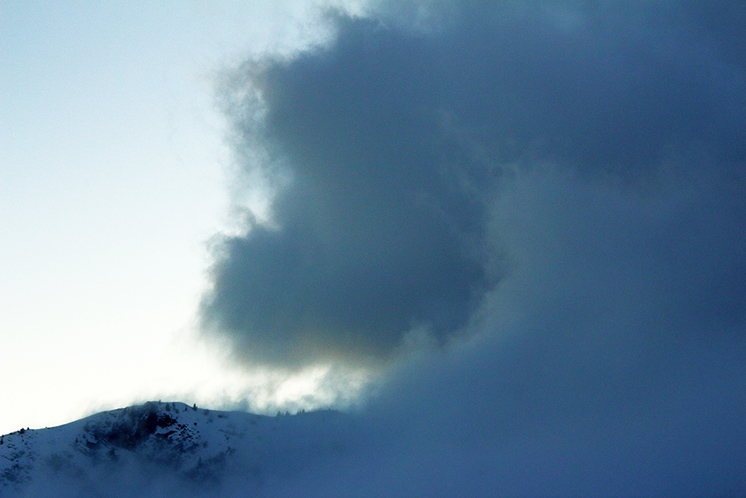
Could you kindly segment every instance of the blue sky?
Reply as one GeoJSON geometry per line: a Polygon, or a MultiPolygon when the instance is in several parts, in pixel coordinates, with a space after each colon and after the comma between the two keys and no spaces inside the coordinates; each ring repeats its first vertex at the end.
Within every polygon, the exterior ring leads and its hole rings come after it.
{"type": "Polygon", "coordinates": [[[225,144],[225,121],[215,103],[220,71],[251,52],[288,49],[300,43],[300,33],[315,37],[308,2],[245,3],[241,2],[10,2],[0,6],[2,79],[0,149],[0,222],[4,240],[0,248],[0,349],[9,353],[0,367],[4,393],[0,433],[21,427],[55,425],[96,409],[156,396],[186,396],[200,384],[226,385],[214,360],[188,338],[210,260],[206,244],[215,233],[232,228],[231,201],[227,174],[231,169],[231,154],[225,144]]]}
{"type": "Polygon", "coordinates": [[[310,15],[305,2],[276,3],[272,8],[216,2],[153,6],[3,7],[3,70],[2,115],[10,117],[0,136],[2,151],[2,351],[13,351],[0,366],[0,378],[9,379],[0,431],[59,423],[92,410],[153,398],[178,398],[212,406],[246,408],[340,406],[352,400],[367,418],[366,430],[393,428],[370,449],[362,443],[354,472],[334,476],[336,489],[356,489],[356,476],[368,476],[372,494],[385,494],[393,481],[423,491],[444,474],[455,488],[476,496],[489,489],[528,495],[724,495],[743,492],[746,326],[746,68],[741,29],[746,10],[736,2],[673,0],[650,3],[524,0],[505,2],[374,2],[354,15],[333,9],[310,15]],[[380,468],[392,479],[378,482],[380,468]]]}

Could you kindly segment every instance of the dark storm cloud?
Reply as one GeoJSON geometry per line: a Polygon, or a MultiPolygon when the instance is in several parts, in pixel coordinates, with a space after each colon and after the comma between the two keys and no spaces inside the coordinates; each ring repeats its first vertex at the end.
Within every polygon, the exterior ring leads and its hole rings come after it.
{"type": "Polygon", "coordinates": [[[743,496],[746,491],[746,322],[746,232],[737,230],[746,215],[746,187],[704,177],[648,196],[549,168],[519,174],[502,192],[493,229],[503,234],[508,248],[520,256],[489,301],[493,311],[468,340],[445,350],[425,351],[392,369],[363,412],[344,458],[321,475],[277,479],[269,484],[269,495],[300,496],[317,485],[324,496],[388,496],[617,497],[621,496],[694,497],[743,496]]]}
{"type": "MultiPolygon", "coordinates": [[[[657,189],[673,176],[724,175],[740,186],[746,154],[746,87],[740,46],[731,25],[744,9],[721,2],[716,12],[704,12],[692,2],[660,2],[648,5],[619,2],[456,2],[430,3],[431,16],[412,24],[415,14],[381,7],[375,16],[355,19],[337,11],[326,16],[335,33],[330,42],[294,55],[249,61],[235,71],[225,93],[227,112],[234,125],[237,154],[246,173],[263,175],[278,186],[271,204],[272,224],[252,224],[245,235],[223,238],[212,274],[214,287],[202,303],[204,328],[229,338],[237,356],[251,363],[296,367],[331,358],[352,362],[370,357],[385,358],[398,347],[407,331],[425,327],[443,341],[466,325],[510,267],[499,250],[511,234],[490,231],[491,205],[511,181],[511,171],[551,164],[584,177],[612,179],[633,188],[657,189]]],[[[680,269],[700,276],[697,289],[684,291],[693,306],[723,308],[723,321],[740,306],[738,274],[725,270],[709,283],[703,270],[681,263],[680,269]]],[[[655,278],[658,264],[667,261],[661,245],[644,263],[652,285],[663,287],[658,303],[665,309],[667,295],[676,300],[680,291],[655,278]]],[[[725,231],[736,229],[743,205],[737,203],[720,222],[725,231]]],[[[711,256],[704,244],[689,246],[706,261],[711,256]]],[[[604,266],[604,255],[589,254],[590,264],[604,266]]],[[[697,238],[697,232],[683,229],[680,236],[697,238]]],[[[573,230],[559,221],[551,230],[573,230]]],[[[633,256],[637,248],[618,240],[633,256]]],[[[698,207],[695,203],[689,216],[696,221],[698,207]]]]}

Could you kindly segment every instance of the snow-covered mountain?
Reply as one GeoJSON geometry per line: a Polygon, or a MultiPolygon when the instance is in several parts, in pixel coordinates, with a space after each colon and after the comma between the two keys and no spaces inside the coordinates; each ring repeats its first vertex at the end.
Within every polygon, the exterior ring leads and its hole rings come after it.
{"type": "MultiPolygon", "coordinates": [[[[532,387],[524,375],[516,380],[471,376],[449,381],[403,385],[353,413],[321,411],[271,417],[239,412],[214,411],[178,403],[156,402],[105,412],[56,428],[20,431],[2,436],[0,447],[0,498],[204,498],[320,498],[587,497],[745,497],[743,405],[736,397],[714,388],[711,397],[695,404],[675,391],[631,404],[604,399],[599,403],[565,387],[567,381],[557,373],[551,391],[532,387]]],[[[728,386],[744,377],[742,363],[718,376],[728,386]]],[[[689,376],[688,389],[698,379],[689,376]]],[[[706,386],[724,385],[720,380],[706,386]]]]}
{"type": "Polygon", "coordinates": [[[100,413],[66,425],[47,429],[23,430],[2,436],[0,447],[0,497],[140,496],[160,493],[187,492],[189,496],[235,494],[229,490],[243,489],[242,496],[253,496],[261,492],[263,480],[290,472],[298,476],[313,469],[315,462],[329,462],[345,452],[345,434],[350,427],[351,417],[335,411],[302,412],[294,415],[265,416],[247,413],[210,410],[175,402],[149,402],[144,404],[100,413]]]}

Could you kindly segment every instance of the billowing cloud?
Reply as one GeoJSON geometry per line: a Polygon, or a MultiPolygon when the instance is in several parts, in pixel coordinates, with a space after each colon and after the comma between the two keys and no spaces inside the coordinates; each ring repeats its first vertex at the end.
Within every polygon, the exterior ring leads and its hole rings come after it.
{"type": "MultiPolygon", "coordinates": [[[[707,198],[705,184],[715,184],[712,196],[726,183],[741,194],[746,150],[746,86],[740,50],[728,20],[743,15],[743,9],[721,1],[716,12],[704,12],[692,2],[674,1],[644,5],[619,2],[439,2],[378,5],[368,17],[353,17],[335,10],[325,16],[334,34],[327,43],[295,54],[249,60],[231,74],[224,94],[240,165],[249,177],[262,177],[275,186],[269,220],[248,222],[245,234],[222,238],[212,272],[213,287],[200,308],[205,330],[228,339],[235,356],[248,363],[298,368],[326,360],[354,364],[391,356],[411,330],[426,330],[442,343],[491,312],[498,295],[507,297],[501,287],[517,261],[538,250],[551,257],[553,246],[570,237],[587,251],[572,264],[597,270],[577,291],[617,292],[612,283],[657,287],[652,303],[633,304],[675,316],[681,301],[703,312],[721,308],[723,322],[738,314],[743,266],[708,268],[743,253],[742,238],[734,237],[729,250],[711,252],[705,240],[687,245],[684,255],[673,238],[650,231],[651,240],[639,240],[634,215],[627,222],[628,238],[596,240],[594,229],[613,225],[617,211],[588,212],[585,217],[563,218],[558,208],[545,208],[546,222],[534,229],[548,247],[510,247],[510,240],[529,227],[494,228],[518,172],[558,170],[584,181],[595,181],[651,198],[689,189],[697,192],[687,212],[674,215],[685,243],[700,239],[695,227],[707,205],[725,233],[734,233],[744,210],[736,194],[730,206],[707,198]],[[605,244],[619,246],[629,267],[626,272],[614,265],[605,244]],[[671,285],[674,269],[692,275],[686,289],[671,285]]],[[[654,216],[667,216],[666,206],[652,202],[644,207],[654,216]]],[[[584,205],[588,191],[576,191],[573,202],[584,205]]],[[[568,296],[582,315],[583,298],[568,296]]],[[[682,330],[697,327],[688,319],[681,323],[682,330]]],[[[569,264],[552,256],[557,265],[569,264]]]]}
{"type": "Polygon", "coordinates": [[[744,187],[704,178],[646,195],[550,168],[517,174],[496,203],[493,229],[503,234],[506,246],[515,256],[511,271],[490,296],[487,317],[467,339],[446,349],[422,352],[390,370],[360,415],[347,452],[319,475],[283,476],[268,484],[270,495],[301,496],[311,488],[326,496],[390,496],[618,497],[623,496],[742,496],[746,490],[746,343],[746,233],[734,231],[746,214],[744,187]]]}

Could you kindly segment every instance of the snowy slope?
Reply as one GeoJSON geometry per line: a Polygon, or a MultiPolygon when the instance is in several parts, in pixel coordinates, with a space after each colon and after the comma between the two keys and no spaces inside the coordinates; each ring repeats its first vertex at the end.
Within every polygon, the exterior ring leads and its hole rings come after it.
{"type": "Polygon", "coordinates": [[[0,496],[142,496],[141,491],[157,492],[224,493],[226,486],[239,487],[252,496],[266,478],[290,472],[297,475],[311,469],[316,461],[328,462],[345,452],[344,440],[351,418],[337,412],[324,411],[272,417],[239,412],[226,412],[203,409],[181,403],[148,402],[144,404],[100,413],[66,425],[48,429],[19,431],[2,436],[0,448],[0,496]]]}
{"type": "MultiPolygon", "coordinates": [[[[152,403],[101,413],[61,427],[6,434],[0,446],[0,498],[145,498],[156,497],[203,498],[317,498],[590,497],[744,497],[744,438],[742,389],[733,389],[733,397],[714,387],[741,382],[743,365],[728,361],[737,367],[700,380],[712,389],[712,397],[693,405],[687,390],[653,397],[632,407],[604,399],[602,406],[564,387],[559,372],[552,392],[531,387],[524,375],[516,385],[499,377],[461,376],[461,382],[414,383],[355,413],[324,411],[274,417],[200,409],[180,403],[152,403]]],[[[688,376],[688,387],[698,379],[688,376]]],[[[741,361],[740,351],[731,355],[741,361]]],[[[514,371],[521,365],[507,364],[514,371]]]]}

